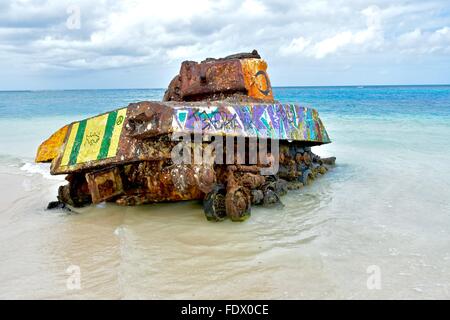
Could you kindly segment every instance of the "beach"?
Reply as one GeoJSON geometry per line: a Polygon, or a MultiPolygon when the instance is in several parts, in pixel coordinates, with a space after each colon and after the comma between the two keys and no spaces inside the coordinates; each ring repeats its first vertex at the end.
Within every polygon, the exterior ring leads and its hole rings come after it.
{"type": "Polygon", "coordinates": [[[243,223],[223,222],[214,224],[205,220],[200,201],[127,207],[101,204],[71,211],[45,210],[47,203],[56,199],[58,186],[64,184],[64,176],[50,176],[48,164],[35,164],[33,160],[39,144],[64,124],[142,100],[160,100],[165,91],[158,89],[0,92],[0,193],[0,298],[37,299],[79,298],[112,299],[375,299],[446,299],[450,298],[450,167],[450,86],[409,86],[403,87],[330,87],[274,88],[275,99],[316,108],[332,140],[331,144],[312,148],[319,156],[337,156],[337,166],[308,186],[282,197],[283,208],[253,208],[251,219],[243,223]],[[373,265],[380,269],[381,288],[369,288],[367,284],[373,265]],[[80,289],[68,286],[71,265],[78,267],[81,276],[80,289]]]}

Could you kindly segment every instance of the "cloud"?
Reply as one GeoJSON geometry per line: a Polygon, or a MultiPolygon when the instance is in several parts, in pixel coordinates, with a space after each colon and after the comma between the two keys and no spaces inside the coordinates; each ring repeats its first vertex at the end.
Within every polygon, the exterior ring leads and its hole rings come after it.
{"type": "Polygon", "coordinates": [[[443,28],[436,30],[432,32],[427,31],[423,31],[419,28],[416,29],[410,32],[407,32],[399,36],[398,46],[402,51],[403,53],[412,54],[431,54],[439,52],[450,53],[450,27],[443,27],[443,28]]]}
{"type": "Polygon", "coordinates": [[[316,58],[320,59],[339,50],[339,49],[347,47],[351,45],[362,51],[367,49],[367,47],[374,48],[383,45],[384,40],[380,14],[380,9],[376,6],[371,6],[361,11],[361,14],[366,17],[366,29],[352,32],[350,31],[340,32],[334,36],[321,41],[316,44],[313,51],[316,58]]]}
{"type": "Polygon", "coordinates": [[[294,38],[288,46],[284,46],[280,48],[280,53],[285,56],[292,54],[299,54],[303,52],[309,45],[312,41],[309,39],[305,39],[305,38],[301,36],[297,38],[294,38]]]}
{"type": "Polygon", "coordinates": [[[322,38],[300,36],[292,39],[290,43],[278,49],[282,56],[299,55],[320,59],[344,51],[351,54],[361,54],[383,50],[392,53],[421,53],[448,52],[448,26],[443,27],[432,32],[422,33],[420,27],[408,32],[398,34],[396,29],[397,25],[403,25],[403,29],[408,29],[406,21],[413,20],[417,25],[418,14],[430,15],[440,13],[436,10],[428,13],[426,10],[439,8],[439,3],[433,3],[425,6],[419,3],[415,6],[411,4],[387,6],[383,9],[375,5],[370,5],[353,16],[355,22],[365,20],[365,29],[358,29],[350,24],[342,31],[337,32],[331,28],[330,31],[335,33],[322,38]]]}
{"type": "MultiPolygon", "coordinates": [[[[210,56],[221,56],[236,52],[257,49],[270,61],[282,65],[288,60],[294,58],[299,61],[337,61],[346,57],[366,56],[377,54],[387,57],[414,54],[440,55],[449,53],[450,21],[449,5],[447,0],[418,1],[404,0],[306,0],[301,2],[289,0],[200,0],[196,1],[174,0],[155,1],[141,0],[100,0],[95,2],[88,0],[7,0],[0,2],[0,67],[44,74],[50,72],[95,71],[141,67],[166,66],[175,68],[184,59],[198,60],[210,56]],[[80,7],[80,29],[69,29],[67,22],[71,15],[66,11],[72,4],[80,7]]],[[[348,57],[343,65],[352,65],[348,57]]]]}

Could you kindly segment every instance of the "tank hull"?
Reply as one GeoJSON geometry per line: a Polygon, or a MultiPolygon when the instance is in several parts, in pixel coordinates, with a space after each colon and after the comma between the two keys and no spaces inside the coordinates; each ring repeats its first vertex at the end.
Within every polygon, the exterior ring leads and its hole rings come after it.
{"type": "Polygon", "coordinates": [[[280,203],[280,197],[290,189],[304,187],[334,164],[335,158],[322,159],[311,152],[311,147],[332,142],[316,110],[295,104],[284,104],[275,102],[267,70],[267,64],[255,50],[250,53],[240,53],[218,59],[209,58],[199,63],[192,61],[183,62],[179,72],[170,83],[162,102],[144,101],[66,125],[39,146],[36,158],[36,162],[51,162],[51,175],[65,174],[68,184],[59,188],[58,201],[49,204],[49,208],[60,208],[66,205],[77,207],[108,201],[121,205],[136,205],[158,202],[193,200],[202,200],[207,220],[220,221],[227,217],[234,221],[244,221],[250,216],[252,205],[272,205],[280,203]]]}
{"type": "Polygon", "coordinates": [[[156,161],[170,158],[170,152],[175,143],[171,141],[169,135],[178,135],[198,133],[207,136],[227,136],[301,142],[304,147],[330,143],[330,139],[316,110],[293,104],[256,104],[236,105],[224,103],[210,103],[140,102],[111,112],[73,123],[64,128],[65,136],[62,141],[58,134],[58,141],[62,142],[54,158],[44,157],[39,150],[48,150],[47,145],[55,144],[51,138],[40,146],[36,159],[52,160],[51,174],[67,174],[101,167],[138,161],[156,161]]]}

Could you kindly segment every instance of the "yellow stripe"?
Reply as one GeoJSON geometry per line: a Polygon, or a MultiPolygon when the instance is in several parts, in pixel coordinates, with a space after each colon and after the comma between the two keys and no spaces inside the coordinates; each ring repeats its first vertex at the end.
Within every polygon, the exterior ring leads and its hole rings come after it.
{"type": "Polygon", "coordinates": [[[83,139],[77,159],[77,164],[82,163],[89,161],[96,160],[101,147],[102,142],[105,130],[108,114],[105,114],[88,120],[86,126],[84,134],[83,139]]]}
{"type": "Polygon", "coordinates": [[[78,130],[79,122],[72,124],[71,128],[70,135],[66,144],[60,166],[65,166],[68,164],[71,152],[75,139],[78,130]]]}
{"type": "Polygon", "coordinates": [[[126,116],[127,108],[119,109],[116,118],[116,122],[114,126],[114,130],[112,135],[109,149],[107,157],[110,158],[116,156],[120,138],[121,133],[123,126],[124,121],[126,116]]]}

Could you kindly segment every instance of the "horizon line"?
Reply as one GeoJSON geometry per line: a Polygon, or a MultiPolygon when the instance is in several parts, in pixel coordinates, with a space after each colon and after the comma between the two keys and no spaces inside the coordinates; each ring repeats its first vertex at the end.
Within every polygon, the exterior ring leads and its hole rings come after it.
{"type": "MultiPolygon", "coordinates": [[[[292,85],[274,86],[271,88],[339,88],[346,87],[351,88],[380,87],[429,87],[450,86],[450,83],[446,84],[379,84],[363,85],[365,84],[355,85],[292,85]]],[[[90,91],[88,90],[96,91],[105,90],[103,91],[112,90],[165,90],[168,88],[161,88],[153,87],[155,88],[145,87],[131,87],[127,88],[85,88],[49,89],[9,89],[5,90],[0,88],[0,92],[25,92],[60,91],[90,91]]]]}

